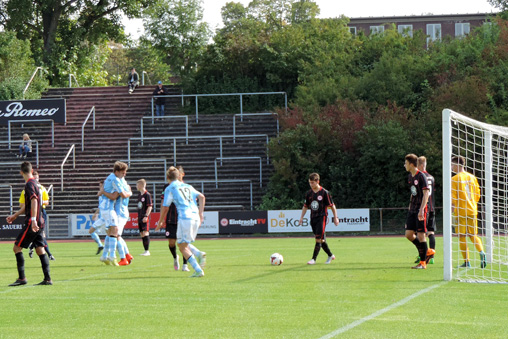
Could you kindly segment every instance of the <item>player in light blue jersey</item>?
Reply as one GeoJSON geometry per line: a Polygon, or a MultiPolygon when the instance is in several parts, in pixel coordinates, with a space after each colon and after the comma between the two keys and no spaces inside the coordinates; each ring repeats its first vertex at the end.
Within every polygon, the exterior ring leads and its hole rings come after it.
{"type": "Polygon", "coordinates": [[[118,216],[115,210],[115,202],[118,197],[127,198],[133,193],[126,191],[122,183],[122,178],[124,178],[127,172],[128,165],[122,162],[118,161],[114,165],[113,172],[106,179],[98,194],[100,196],[99,203],[99,207],[101,210],[101,214],[106,222],[107,235],[104,243],[105,247],[101,257],[101,261],[107,264],[118,266],[118,262],[116,260],[116,253],[119,221],[118,216]]]}
{"type": "MultiPolygon", "coordinates": [[[[123,229],[129,218],[129,212],[128,207],[129,201],[129,197],[125,197],[119,196],[115,202],[115,210],[118,217],[118,243],[117,247],[121,260],[119,263],[120,266],[129,265],[134,257],[129,253],[129,250],[125,241],[122,237],[123,229]]],[[[121,178],[121,185],[122,183],[121,190],[124,192],[128,192],[129,196],[132,196],[132,191],[130,186],[126,182],[125,178],[121,178]]]]}
{"type": "Polygon", "coordinates": [[[174,203],[178,212],[178,218],[177,241],[179,249],[182,254],[195,271],[191,277],[204,277],[204,272],[189,247],[189,244],[195,241],[198,229],[204,220],[204,214],[205,196],[201,193],[197,191],[190,185],[178,181],[180,174],[177,168],[171,167],[167,173],[167,177],[169,184],[164,193],[164,200],[160,215],[160,218],[157,224],[156,231],[163,227],[166,221],[166,217],[171,203],[174,203]],[[196,200],[199,200],[199,206],[196,204],[196,200]]]}
{"type": "Polygon", "coordinates": [[[92,219],[94,222],[91,227],[89,231],[89,233],[93,240],[97,243],[98,247],[96,255],[100,254],[104,247],[97,232],[97,231],[102,230],[105,232],[105,228],[106,222],[102,216],[101,215],[100,210],[101,209],[97,208],[92,217],[92,219]]]}

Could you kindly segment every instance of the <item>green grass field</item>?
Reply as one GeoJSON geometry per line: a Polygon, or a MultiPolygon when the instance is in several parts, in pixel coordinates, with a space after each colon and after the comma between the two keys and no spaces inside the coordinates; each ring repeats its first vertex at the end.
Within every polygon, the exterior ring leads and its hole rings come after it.
{"type": "MultiPolygon", "coordinates": [[[[21,287],[6,287],[18,277],[11,243],[0,243],[0,338],[28,337],[65,338],[317,338],[327,337],[354,338],[507,338],[506,308],[508,304],[508,286],[501,284],[472,284],[453,282],[443,283],[442,262],[438,252],[436,263],[425,270],[410,270],[417,252],[413,245],[401,237],[386,237],[328,238],[329,244],[337,259],[329,265],[324,265],[326,255],[322,251],[315,266],[306,265],[312,254],[313,238],[215,239],[197,240],[196,246],[207,252],[206,277],[190,279],[190,272],[173,271],[171,256],[166,241],[151,241],[151,257],[141,257],[142,245],[140,240],[127,242],[135,260],[129,267],[104,266],[95,255],[96,245],[92,242],[50,243],[50,247],[57,260],[50,263],[54,286],[31,286],[43,279],[39,258],[30,259],[25,251],[26,273],[29,284],[21,287]],[[284,254],[284,265],[271,267],[268,259],[273,252],[284,254]]],[[[438,250],[443,239],[438,238],[438,250]]]]}

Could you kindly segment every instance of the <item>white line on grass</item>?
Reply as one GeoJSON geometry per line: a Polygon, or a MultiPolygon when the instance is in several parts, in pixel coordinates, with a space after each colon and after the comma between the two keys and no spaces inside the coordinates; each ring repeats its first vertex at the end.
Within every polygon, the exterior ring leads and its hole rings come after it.
{"type": "Polygon", "coordinates": [[[419,291],[397,302],[388,306],[369,315],[365,317],[355,321],[318,339],[329,339],[333,337],[348,331],[356,327],[385,313],[405,304],[415,298],[447,283],[447,281],[445,281],[429,287],[419,291]]]}

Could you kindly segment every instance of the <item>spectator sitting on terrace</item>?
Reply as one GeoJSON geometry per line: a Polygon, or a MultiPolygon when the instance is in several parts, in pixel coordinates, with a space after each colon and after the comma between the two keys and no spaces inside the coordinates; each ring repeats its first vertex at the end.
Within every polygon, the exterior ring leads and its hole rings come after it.
{"type": "Polygon", "coordinates": [[[23,140],[21,144],[19,146],[19,154],[16,156],[19,158],[26,158],[28,153],[31,152],[32,152],[32,142],[28,134],[23,134],[23,140]]]}
{"type": "Polygon", "coordinates": [[[139,76],[134,67],[133,69],[132,67],[131,71],[128,76],[128,80],[129,94],[132,94],[135,88],[138,87],[139,83],[139,76]]]}

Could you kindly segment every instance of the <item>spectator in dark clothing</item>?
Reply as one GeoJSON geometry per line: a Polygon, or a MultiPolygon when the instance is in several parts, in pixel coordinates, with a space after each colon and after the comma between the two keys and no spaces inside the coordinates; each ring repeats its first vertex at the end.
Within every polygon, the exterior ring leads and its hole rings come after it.
{"type": "Polygon", "coordinates": [[[139,84],[139,76],[135,69],[136,68],[132,68],[130,74],[129,72],[128,78],[129,94],[132,94],[134,90],[139,84]]]}
{"type": "MultiPolygon", "coordinates": [[[[156,115],[157,117],[162,116],[164,116],[165,97],[156,97],[155,99],[156,111],[156,115]]],[[[161,81],[159,81],[158,84],[153,93],[154,96],[160,96],[167,95],[168,93],[165,87],[163,86],[161,81]]]]}

